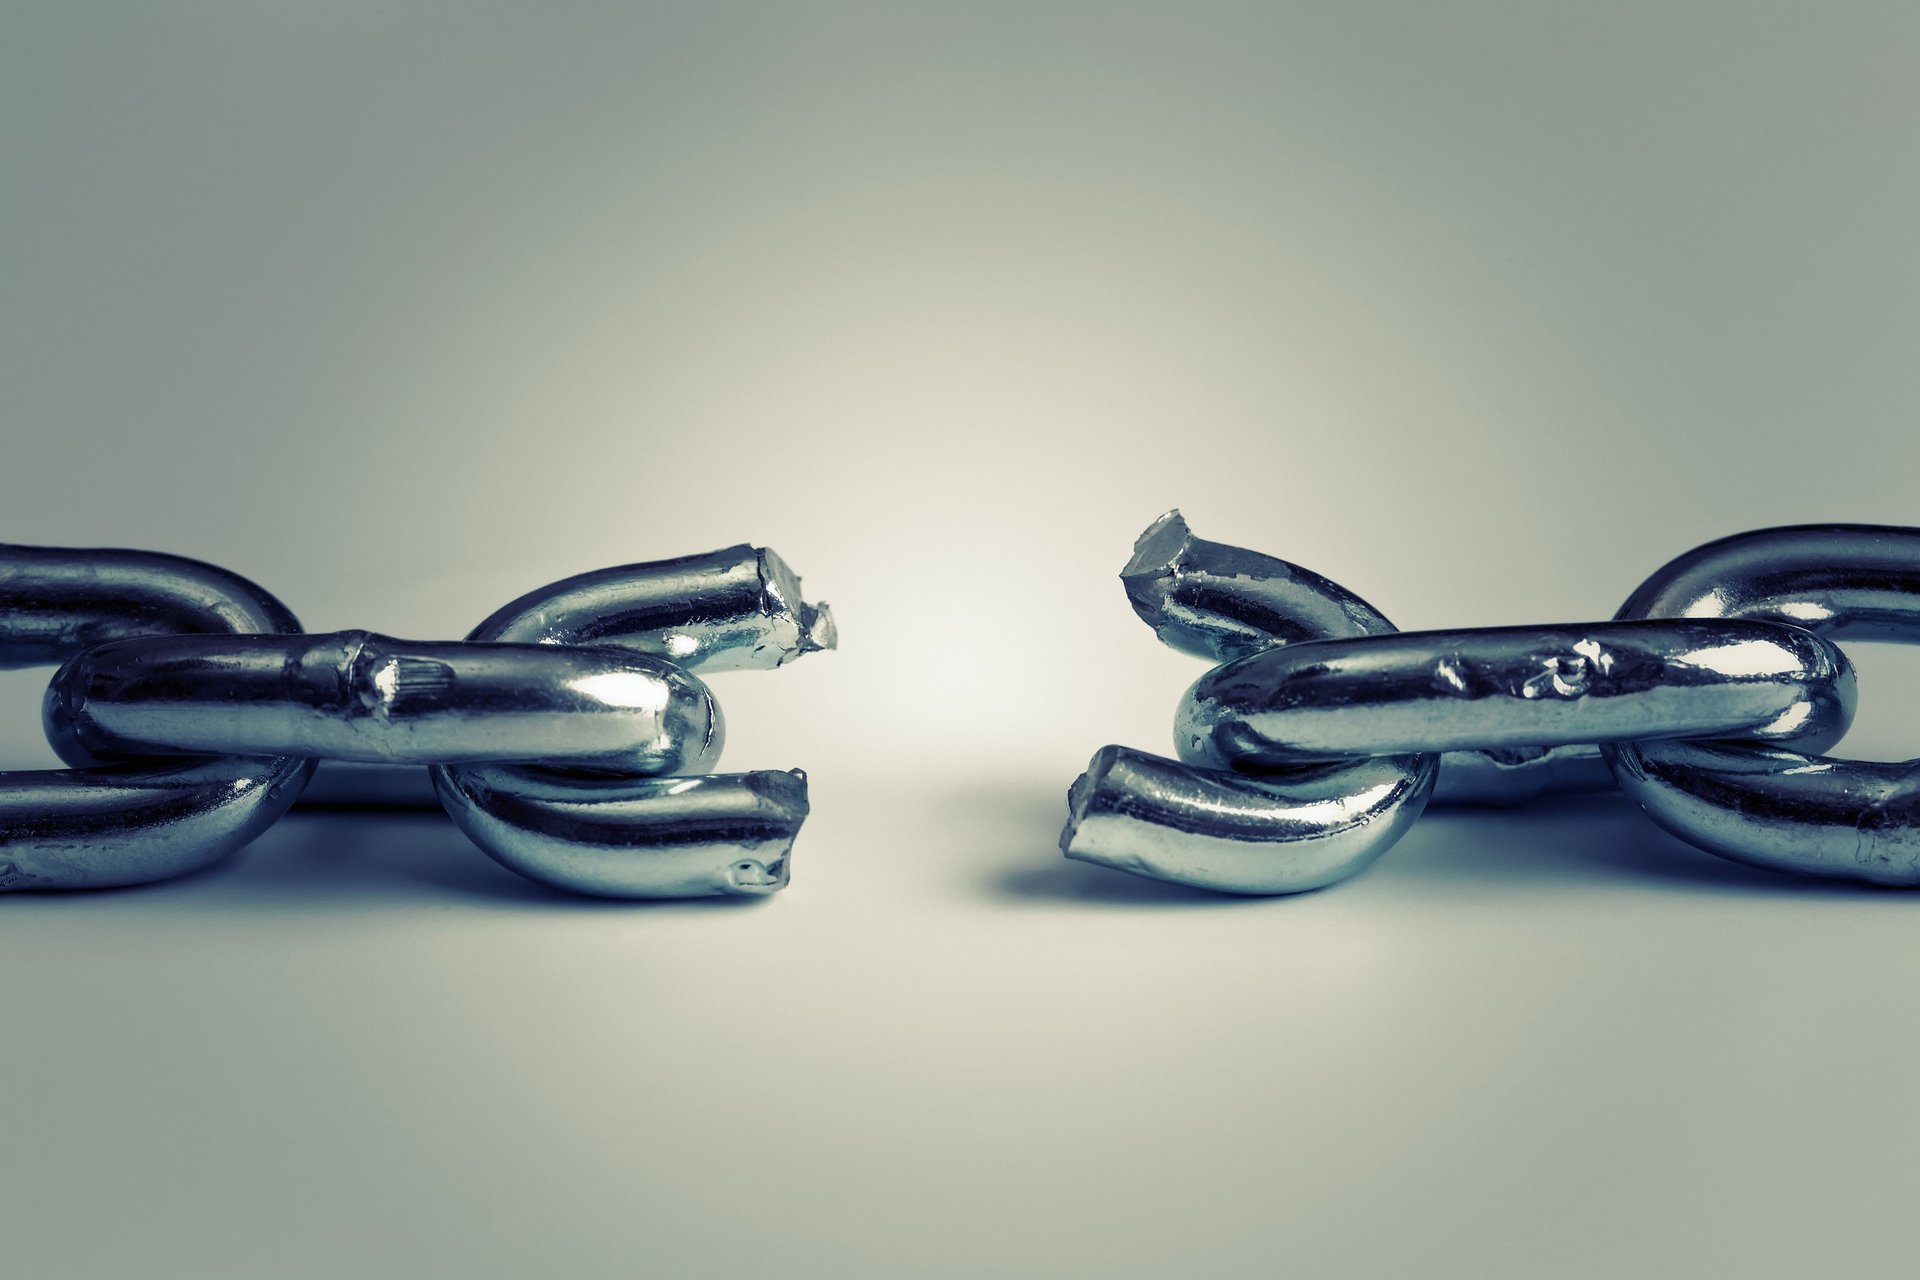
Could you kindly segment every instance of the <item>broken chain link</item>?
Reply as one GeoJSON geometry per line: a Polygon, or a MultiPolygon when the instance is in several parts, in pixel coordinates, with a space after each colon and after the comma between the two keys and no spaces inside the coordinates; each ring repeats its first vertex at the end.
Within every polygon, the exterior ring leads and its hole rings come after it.
{"type": "Polygon", "coordinates": [[[147,552],[0,547],[0,666],[60,665],[44,702],[47,737],[69,769],[0,773],[0,889],[97,888],[159,880],[211,865],[260,834],[299,797],[319,760],[430,766],[439,799],[462,830],[496,860],[532,879],[576,892],[626,898],[772,893],[787,883],[789,851],[809,808],[801,771],[708,775],[725,739],[719,705],[695,671],[769,668],[836,643],[830,613],[801,600],[799,580],[772,551],[743,545],[704,555],[606,569],[558,582],[506,605],[461,642],[410,642],[358,630],[307,636],[287,607],[247,579],[195,561],[147,552]]]}
{"type": "Polygon", "coordinates": [[[1175,715],[1178,762],[1117,746],[1103,748],[1070,790],[1065,856],[1160,879],[1231,892],[1271,895],[1320,888],[1358,873],[1402,836],[1429,802],[1512,803],[1546,792],[1617,784],[1654,822],[1704,850],[1773,869],[1894,885],[1920,885],[1920,762],[1893,764],[1825,758],[1852,720],[1855,678],[1834,638],[1920,642],[1920,529],[1827,524],[1766,530],[1720,540],[1683,555],[1646,580],[1609,623],[1401,633],[1369,604],[1337,584],[1287,561],[1195,538],[1175,511],[1148,527],[1121,576],[1134,610],[1171,647],[1218,663],[1186,692],[1175,715]]]}

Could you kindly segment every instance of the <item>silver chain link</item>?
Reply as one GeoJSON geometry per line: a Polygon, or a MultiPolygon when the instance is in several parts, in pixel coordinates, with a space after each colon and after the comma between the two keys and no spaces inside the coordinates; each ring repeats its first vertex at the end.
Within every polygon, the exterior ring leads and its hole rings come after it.
{"type": "Polygon", "coordinates": [[[1071,789],[1062,849],[1068,857],[1160,879],[1237,893],[1276,894],[1320,888],[1358,873],[1404,834],[1430,800],[1509,804],[1547,792],[1617,784],[1659,825],[1706,850],[1773,869],[1899,885],[1920,885],[1920,762],[1888,764],[1823,757],[1849,726],[1855,701],[1852,668],[1832,639],[1920,640],[1920,530],[1860,525],[1799,526],[1738,535],[1689,552],[1650,577],[1608,623],[1400,634],[1379,611],[1341,586],[1287,561],[1195,538],[1176,511],[1148,527],[1121,576],[1136,613],[1171,647],[1218,663],[1188,690],[1175,713],[1176,761],[1114,745],[1102,749],[1071,789]]]}
{"type": "Polygon", "coordinates": [[[720,707],[696,672],[771,668],[836,643],[829,612],[801,600],[799,578],[771,551],[743,545],[708,554],[600,570],[545,587],[505,606],[461,642],[410,642],[359,631],[307,636],[284,604],[242,577],[184,558],[141,552],[0,546],[0,666],[59,665],[44,703],[48,738],[69,769],[0,773],[0,889],[96,888],[160,880],[213,864],[261,833],[300,796],[318,761],[429,765],[438,796],[458,825],[492,857],[529,878],[575,892],[628,898],[772,893],[786,884],[791,847],[808,810],[805,776],[797,770],[708,775],[725,741],[720,707]]]}

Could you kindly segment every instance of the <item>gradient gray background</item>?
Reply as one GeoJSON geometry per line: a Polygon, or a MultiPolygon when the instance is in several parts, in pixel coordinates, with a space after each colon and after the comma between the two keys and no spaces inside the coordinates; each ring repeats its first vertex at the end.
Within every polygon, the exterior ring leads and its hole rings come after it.
{"type": "MultiPolygon", "coordinates": [[[[0,537],[43,544],[152,546],[227,564],[279,592],[310,626],[455,636],[517,592],[578,569],[753,540],[776,546],[841,617],[844,648],[776,674],[721,677],[733,768],[806,766],[816,800],[790,890],[764,905],[607,906],[540,894],[433,820],[288,819],[224,870],[148,891],[0,900],[0,1258],[19,1277],[422,1276],[1908,1275],[1920,1155],[1919,900],[1798,884],[1696,855],[1609,798],[1516,815],[1434,813],[1366,878],[1298,900],[1222,901],[1059,862],[1064,786],[1105,741],[1166,750],[1172,701],[1197,670],[1134,621],[1113,576],[1142,525],[1177,502],[1201,533],[1305,561],[1414,627],[1602,617],[1669,555],[1738,528],[1818,519],[1915,523],[1920,391],[1920,12],[1911,5],[450,6],[228,5],[7,5],[0,17],[0,537]]],[[[1859,649],[1864,704],[1853,752],[1908,755],[1920,664],[1859,649]]],[[[7,761],[37,764],[37,672],[3,682],[7,761]]]]}

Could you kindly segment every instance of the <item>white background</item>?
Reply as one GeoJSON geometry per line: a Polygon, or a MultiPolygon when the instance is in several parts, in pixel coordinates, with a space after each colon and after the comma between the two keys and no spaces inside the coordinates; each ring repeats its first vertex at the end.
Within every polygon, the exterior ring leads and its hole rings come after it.
{"type": "MultiPolygon", "coordinates": [[[[617,905],[561,899],[496,868],[439,819],[293,816],[220,871],[146,890],[0,899],[0,1269],[21,1277],[422,1276],[1907,1275],[1918,1170],[1917,899],[1794,882],[1695,854],[1607,796],[1514,813],[1435,812],[1363,879],[1296,900],[1229,901],[1061,862],[1065,786],[1103,742],[1166,750],[1173,699],[1198,670],[1133,619],[1114,577],[1139,529],[1177,503],[1201,533],[1305,562],[1414,628],[1603,617],[1670,555],[1734,530],[1815,519],[1915,524],[1920,390],[1920,21],[1911,5],[1033,6],[10,6],[0,24],[0,536],[30,544],[150,546],[226,564],[281,594],[308,626],[456,637],[511,596],[569,572],[752,540],[777,547],[836,608],[844,646],[776,673],[719,677],[733,768],[807,767],[815,800],[789,890],[764,903],[617,905]]],[[[1863,709],[1850,752],[1903,759],[1920,687],[1911,655],[1859,648],[1863,709]]],[[[36,765],[39,672],[3,681],[7,761],[36,765]]]]}

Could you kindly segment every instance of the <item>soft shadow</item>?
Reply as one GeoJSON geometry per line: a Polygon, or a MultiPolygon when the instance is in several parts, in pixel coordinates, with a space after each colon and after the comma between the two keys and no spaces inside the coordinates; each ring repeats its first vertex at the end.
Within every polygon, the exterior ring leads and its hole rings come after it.
{"type": "MultiPolygon", "coordinates": [[[[1419,892],[1467,895],[1597,886],[1770,897],[1910,900],[1911,891],[1786,874],[1735,862],[1702,851],[1660,829],[1618,792],[1551,796],[1517,807],[1434,807],[1361,878],[1388,886],[1416,881],[1419,892]]],[[[1148,908],[1217,908],[1315,897],[1313,893],[1266,898],[1218,893],[1067,860],[1058,850],[1057,838],[1066,818],[1065,787],[1002,783],[954,793],[945,806],[977,836],[967,842],[992,860],[979,877],[985,895],[1010,904],[1069,903],[1148,908]]]]}
{"type": "Polygon", "coordinates": [[[741,911],[763,906],[771,897],[721,896],[690,899],[621,899],[578,894],[533,881],[493,861],[441,813],[365,814],[317,811],[291,814],[273,829],[282,839],[256,847],[237,888],[250,895],[277,898],[318,892],[337,897],[417,898],[445,903],[450,894],[503,907],[563,911],[741,911]]]}
{"type": "Polygon", "coordinates": [[[1073,902],[1117,906],[1149,906],[1157,908],[1200,908],[1220,910],[1274,899],[1230,894],[1138,876],[1108,868],[1072,861],[1056,853],[1054,864],[1000,868],[987,882],[994,895],[1015,902],[1073,902]]]}
{"type": "Polygon", "coordinates": [[[1370,874],[1461,890],[1569,886],[1584,883],[1637,884],[1669,890],[1798,897],[1898,897],[1908,893],[1856,882],[1804,877],[1738,863],[1703,851],[1662,830],[1618,792],[1554,796],[1511,809],[1468,807],[1432,807],[1402,843],[1389,851],[1370,874]]]}
{"type": "Polygon", "coordinates": [[[1067,784],[1052,786],[1021,783],[997,783],[950,794],[942,808],[979,831],[979,841],[998,857],[981,878],[988,897],[1015,904],[1064,902],[1129,907],[1222,909],[1266,900],[1227,894],[1152,879],[1066,859],[1059,851],[1058,840],[1067,817],[1067,784]]]}
{"type": "Polygon", "coordinates": [[[320,810],[291,812],[250,845],[218,865],[190,875],[122,889],[0,895],[0,904],[31,900],[68,906],[133,904],[158,891],[198,909],[339,911],[477,903],[504,909],[566,912],[639,911],[651,912],[752,911],[779,895],[659,900],[603,898],[574,894],[532,881],[494,862],[441,814],[385,812],[376,815],[320,810]]]}

